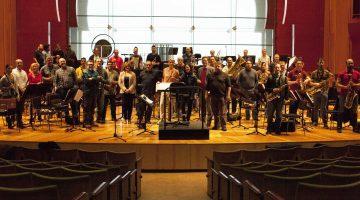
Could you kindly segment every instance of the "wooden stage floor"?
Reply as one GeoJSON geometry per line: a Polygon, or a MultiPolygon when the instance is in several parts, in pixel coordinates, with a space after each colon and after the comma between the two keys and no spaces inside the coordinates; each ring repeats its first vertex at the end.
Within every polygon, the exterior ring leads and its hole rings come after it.
{"type": "MultiPolygon", "coordinates": [[[[360,134],[354,133],[348,128],[344,128],[343,133],[338,133],[334,130],[325,129],[320,126],[315,128],[311,128],[311,132],[304,133],[297,125],[297,131],[286,135],[245,135],[255,129],[251,128],[246,130],[242,128],[231,128],[238,124],[236,122],[232,125],[228,123],[228,131],[210,131],[210,140],[158,140],[158,135],[150,135],[147,133],[137,136],[138,131],[129,132],[136,129],[135,124],[125,124],[120,121],[117,122],[117,134],[122,136],[127,142],[112,137],[114,130],[114,122],[109,121],[105,124],[100,124],[94,131],[88,130],[83,131],[65,132],[65,128],[61,128],[57,125],[51,125],[51,132],[48,131],[47,123],[44,123],[33,130],[29,127],[18,132],[18,129],[9,130],[1,125],[0,139],[0,143],[27,147],[36,149],[38,142],[56,141],[62,149],[66,149],[77,148],[94,151],[109,150],[117,152],[126,151],[136,151],[139,155],[143,156],[143,169],[170,170],[206,169],[205,156],[211,157],[213,151],[228,151],[242,149],[261,149],[267,146],[286,144],[300,144],[304,146],[311,146],[317,143],[322,143],[334,146],[340,146],[346,144],[351,144],[360,143],[360,134]],[[106,137],[111,137],[107,139],[99,140],[106,137]]],[[[157,132],[158,126],[155,121],[148,127],[157,132]]],[[[252,121],[247,121],[243,120],[243,124],[247,126],[252,126],[252,121]]],[[[263,128],[263,123],[260,123],[260,131],[265,132],[263,128]]]]}

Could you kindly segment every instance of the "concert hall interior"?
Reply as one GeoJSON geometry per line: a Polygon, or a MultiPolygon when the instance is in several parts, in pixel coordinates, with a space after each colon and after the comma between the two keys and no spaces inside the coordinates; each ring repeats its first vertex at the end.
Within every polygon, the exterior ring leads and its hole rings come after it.
{"type": "Polygon", "coordinates": [[[169,199],[277,200],[286,199],[357,199],[360,195],[360,124],[358,111],[360,84],[360,0],[133,0],[129,1],[107,0],[0,0],[0,199],[12,199],[98,199],[102,200],[125,199],[156,200],[169,199]]]}

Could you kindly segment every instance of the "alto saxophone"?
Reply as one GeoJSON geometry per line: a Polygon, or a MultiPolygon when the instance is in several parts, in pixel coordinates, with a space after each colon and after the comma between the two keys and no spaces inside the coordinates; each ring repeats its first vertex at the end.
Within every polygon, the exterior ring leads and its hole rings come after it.
{"type": "MultiPolygon", "coordinates": [[[[351,109],[353,105],[354,100],[357,96],[356,90],[351,86],[348,90],[347,94],[346,95],[344,107],[348,109],[351,109]]],[[[349,77],[350,80],[349,84],[352,83],[352,74],[350,74],[349,77]]]]}

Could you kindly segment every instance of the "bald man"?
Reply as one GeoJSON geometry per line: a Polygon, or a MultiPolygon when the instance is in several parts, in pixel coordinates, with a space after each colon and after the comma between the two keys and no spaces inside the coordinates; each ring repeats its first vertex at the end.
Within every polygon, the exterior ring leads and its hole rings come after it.
{"type": "MultiPolygon", "coordinates": [[[[65,98],[69,92],[69,95],[73,94],[73,92],[76,92],[77,88],[78,88],[76,83],[77,79],[75,71],[73,67],[67,66],[66,61],[64,58],[60,58],[59,61],[60,68],[55,72],[54,83],[55,92],[59,95],[61,99],[65,100],[65,98]]],[[[66,110],[65,114],[65,118],[67,123],[72,123],[74,119],[75,123],[78,123],[78,114],[75,101],[71,101],[70,104],[71,106],[73,119],[70,118],[68,110],[66,110]]]]}
{"type": "MultiPolygon", "coordinates": [[[[342,125],[345,115],[344,116],[345,107],[346,106],[344,106],[347,94],[350,92],[350,89],[355,90],[356,93],[360,86],[360,74],[358,71],[354,70],[354,63],[352,59],[348,59],[346,62],[346,69],[342,73],[338,74],[337,83],[336,85],[339,92],[338,91],[339,107],[338,109],[339,113],[337,119],[337,129],[338,133],[342,133],[342,125]]],[[[349,110],[350,125],[354,128],[357,124],[357,114],[358,100],[358,96],[357,96],[353,99],[352,106],[349,110]]]]}

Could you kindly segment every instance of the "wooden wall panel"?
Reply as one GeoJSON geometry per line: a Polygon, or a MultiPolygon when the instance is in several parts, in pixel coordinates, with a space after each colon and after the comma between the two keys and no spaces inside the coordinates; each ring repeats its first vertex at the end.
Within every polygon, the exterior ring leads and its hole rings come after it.
{"type": "Polygon", "coordinates": [[[13,65],[16,57],[16,1],[14,0],[1,0],[0,3],[0,28],[1,26],[0,33],[0,73],[2,76],[6,64],[10,64],[13,65]]]}
{"type": "Polygon", "coordinates": [[[325,9],[324,16],[325,14],[324,27],[324,57],[326,64],[330,69],[336,73],[345,69],[345,63],[346,59],[351,57],[351,50],[348,26],[351,16],[352,1],[334,0],[325,0],[325,9]]]}

